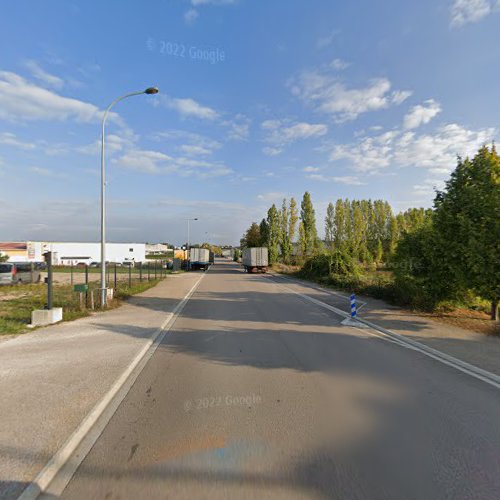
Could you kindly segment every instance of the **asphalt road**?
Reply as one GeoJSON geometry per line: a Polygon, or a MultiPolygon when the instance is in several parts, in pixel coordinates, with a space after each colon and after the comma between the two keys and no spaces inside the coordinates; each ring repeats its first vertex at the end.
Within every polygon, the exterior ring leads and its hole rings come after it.
{"type": "Polygon", "coordinates": [[[446,499],[500,499],[500,393],[495,388],[412,350],[379,338],[371,332],[340,325],[342,318],[286,290],[271,276],[244,274],[236,265],[225,262],[212,267],[62,494],[65,499],[170,498],[175,499],[224,498],[446,499]]]}

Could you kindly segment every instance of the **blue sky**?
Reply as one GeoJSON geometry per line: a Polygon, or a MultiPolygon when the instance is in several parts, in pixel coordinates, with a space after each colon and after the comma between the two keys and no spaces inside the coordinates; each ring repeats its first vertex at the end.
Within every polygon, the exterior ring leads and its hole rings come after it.
{"type": "Polygon", "coordinates": [[[165,241],[180,243],[186,240],[186,218],[199,217],[192,225],[192,240],[235,244],[252,220],[260,220],[271,203],[311,191],[321,235],[326,204],[339,198],[386,198],[397,212],[412,206],[431,206],[434,186],[439,188],[455,165],[456,155],[470,154],[483,144],[498,139],[498,82],[500,78],[500,0],[343,1],[309,0],[172,0],[83,2],[49,0],[5,3],[0,20],[0,240],[99,240],[99,135],[102,110],[117,96],[153,85],[160,87],[160,95],[133,97],[118,104],[108,122],[108,234],[110,241],[165,241]]]}

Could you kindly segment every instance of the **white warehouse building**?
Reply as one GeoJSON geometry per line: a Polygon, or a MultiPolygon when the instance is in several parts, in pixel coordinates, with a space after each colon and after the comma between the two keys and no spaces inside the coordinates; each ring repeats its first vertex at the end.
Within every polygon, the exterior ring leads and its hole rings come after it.
{"type": "MultiPolygon", "coordinates": [[[[39,262],[44,260],[43,254],[46,252],[52,252],[52,261],[54,265],[76,265],[80,263],[89,264],[92,262],[100,262],[100,243],[70,242],[51,242],[29,241],[24,244],[17,244],[17,248],[15,254],[9,255],[9,260],[14,261],[39,262]]],[[[106,261],[114,263],[137,262],[144,262],[146,259],[146,244],[142,243],[106,243],[106,261]]],[[[4,253],[11,254],[8,250],[4,253]]]]}

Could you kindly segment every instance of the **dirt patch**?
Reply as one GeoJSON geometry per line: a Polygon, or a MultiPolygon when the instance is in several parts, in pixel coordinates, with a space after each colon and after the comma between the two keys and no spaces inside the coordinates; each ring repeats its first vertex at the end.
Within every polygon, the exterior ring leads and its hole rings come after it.
{"type": "Polygon", "coordinates": [[[491,320],[488,314],[483,312],[459,308],[452,311],[429,313],[413,313],[421,316],[428,317],[440,322],[459,327],[464,329],[486,334],[500,336],[500,323],[491,320]]]}

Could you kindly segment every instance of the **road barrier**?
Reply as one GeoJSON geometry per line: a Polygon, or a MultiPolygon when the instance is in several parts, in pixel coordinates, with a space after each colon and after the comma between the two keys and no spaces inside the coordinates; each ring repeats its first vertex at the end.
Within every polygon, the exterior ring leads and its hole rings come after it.
{"type": "Polygon", "coordinates": [[[356,298],[356,295],[354,294],[353,293],[350,297],[351,313],[351,317],[352,319],[356,319],[357,315],[356,298]]]}

